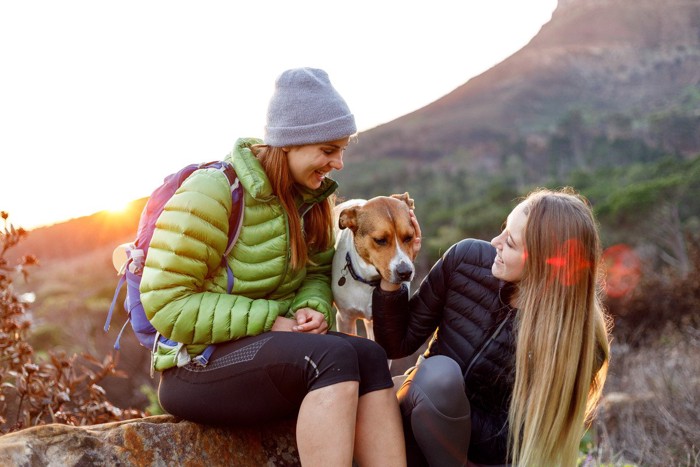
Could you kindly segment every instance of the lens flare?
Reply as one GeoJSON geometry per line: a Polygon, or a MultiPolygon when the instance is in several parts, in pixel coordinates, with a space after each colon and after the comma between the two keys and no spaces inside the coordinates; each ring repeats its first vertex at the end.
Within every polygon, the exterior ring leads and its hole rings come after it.
{"type": "Polygon", "coordinates": [[[562,284],[566,286],[570,286],[579,282],[585,275],[592,264],[585,258],[583,244],[578,239],[569,239],[560,247],[556,255],[547,259],[545,263],[552,267],[550,279],[557,279],[562,284]]]}
{"type": "Polygon", "coordinates": [[[617,244],[606,249],[603,253],[602,259],[606,277],[604,289],[608,296],[614,298],[620,298],[628,294],[633,291],[639,282],[641,275],[641,262],[638,256],[629,246],[622,244],[617,244]]]}

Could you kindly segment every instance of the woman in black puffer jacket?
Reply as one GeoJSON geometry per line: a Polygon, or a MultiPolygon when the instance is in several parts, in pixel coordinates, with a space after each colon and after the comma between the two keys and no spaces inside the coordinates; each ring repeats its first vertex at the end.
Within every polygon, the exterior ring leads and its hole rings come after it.
{"type": "Polygon", "coordinates": [[[598,293],[599,242],[596,224],[588,203],[570,189],[559,191],[540,190],[530,195],[513,210],[502,233],[489,243],[466,238],[451,247],[431,270],[410,300],[405,285],[399,289],[383,280],[372,297],[376,339],[385,349],[390,359],[411,355],[432,335],[428,349],[397,391],[403,415],[409,465],[454,466],[469,465],[575,465],[581,436],[602,390],[609,354],[608,329],[598,293]]]}

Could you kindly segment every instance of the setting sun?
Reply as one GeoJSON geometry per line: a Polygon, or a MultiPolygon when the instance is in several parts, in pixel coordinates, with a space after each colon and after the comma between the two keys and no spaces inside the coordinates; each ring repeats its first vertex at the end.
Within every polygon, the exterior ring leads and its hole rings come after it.
{"type": "Polygon", "coordinates": [[[116,201],[109,202],[105,210],[106,211],[113,214],[121,214],[125,212],[128,208],[130,203],[128,201],[120,200],[114,200],[116,201]]]}

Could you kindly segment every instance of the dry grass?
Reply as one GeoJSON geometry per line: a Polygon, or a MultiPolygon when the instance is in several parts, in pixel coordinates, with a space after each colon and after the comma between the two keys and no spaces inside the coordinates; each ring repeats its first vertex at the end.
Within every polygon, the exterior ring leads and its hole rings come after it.
{"type": "Polygon", "coordinates": [[[692,267],[688,273],[682,274],[672,271],[649,272],[630,297],[607,303],[615,321],[614,336],[610,369],[600,410],[591,430],[593,437],[590,465],[611,466],[626,465],[649,466],[677,466],[700,467],[700,312],[700,241],[696,238],[689,238],[689,255],[692,267]]]}
{"type": "Polygon", "coordinates": [[[700,466],[700,419],[697,414],[700,403],[700,330],[692,327],[681,329],[665,329],[656,345],[635,349],[628,345],[619,344],[613,345],[610,372],[602,404],[592,428],[597,448],[593,451],[590,465],[687,466],[700,466]]]}

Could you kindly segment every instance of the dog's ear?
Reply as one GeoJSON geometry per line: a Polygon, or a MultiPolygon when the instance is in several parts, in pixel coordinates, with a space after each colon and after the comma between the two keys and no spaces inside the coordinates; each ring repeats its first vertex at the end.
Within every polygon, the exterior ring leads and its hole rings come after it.
{"type": "Polygon", "coordinates": [[[359,208],[358,206],[354,206],[345,209],[340,213],[338,221],[338,226],[341,230],[346,228],[350,228],[354,233],[357,229],[357,212],[359,208]]]}
{"type": "Polygon", "coordinates": [[[414,204],[414,200],[410,197],[408,192],[406,192],[402,194],[393,194],[390,196],[406,203],[409,208],[410,209],[414,209],[415,205],[414,204]]]}

